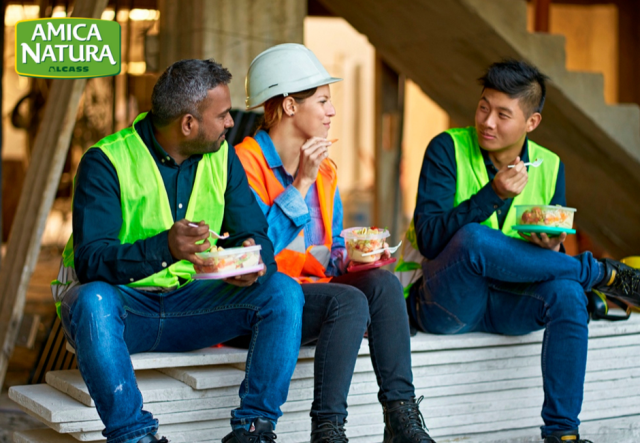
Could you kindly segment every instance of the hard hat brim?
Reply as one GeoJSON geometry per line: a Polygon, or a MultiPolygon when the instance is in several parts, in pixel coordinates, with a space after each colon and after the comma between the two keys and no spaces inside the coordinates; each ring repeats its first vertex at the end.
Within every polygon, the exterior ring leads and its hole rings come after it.
{"type": "Polygon", "coordinates": [[[265,91],[256,98],[256,103],[246,103],[246,110],[252,110],[263,106],[265,102],[276,96],[286,94],[291,94],[338,82],[343,80],[342,78],[332,77],[325,77],[315,82],[310,82],[307,80],[303,81],[304,86],[297,88],[293,85],[289,85],[286,91],[281,90],[275,85],[272,89],[265,91]]]}

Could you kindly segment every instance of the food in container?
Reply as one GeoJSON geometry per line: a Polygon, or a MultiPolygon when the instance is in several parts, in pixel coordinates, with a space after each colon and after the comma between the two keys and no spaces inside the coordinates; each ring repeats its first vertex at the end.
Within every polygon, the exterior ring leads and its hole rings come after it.
{"type": "Polygon", "coordinates": [[[348,258],[352,261],[362,263],[371,263],[380,260],[382,252],[367,256],[362,256],[364,254],[383,249],[385,240],[390,235],[388,230],[374,227],[355,227],[343,230],[341,236],[345,239],[348,258]]]}
{"type": "Polygon", "coordinates": [[[565,207],[558,205],[554,206],[536,205],[516,205],[516,211],[517,225],[532,225],[557,228],[572,229],[574,216],[576,209],[565,207]]]}
{"type": "Polygon", "coordinates": [[[260,261],[260,255],[261,245],[257,245],[246,247],[237,247],[225,249],[221,247],[214,247],[209,251],[195,254],[204,260],[213,259],[213,265],[202,267],[201,272],[196,274],[195,279],[221,279],[239,275],[257,272],[263,269],[264,265],[260,261]]]}

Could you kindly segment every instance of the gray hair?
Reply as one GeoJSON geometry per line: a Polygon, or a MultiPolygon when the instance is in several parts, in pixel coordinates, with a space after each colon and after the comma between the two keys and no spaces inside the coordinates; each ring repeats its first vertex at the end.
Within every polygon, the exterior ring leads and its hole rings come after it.
{"type": "Polygon", "coordinates": [[[154,124],[162,128],[185,114],[191,114],[201,121],[200,106],[207,96],[208,91],[221,84],[226,85],[231,81],[232,76],[228,70],[213,60],[186,59],[176,62],[167,68],[157,81],[154,87],[152,95],[152,107],[151,111],[154,124]]]}

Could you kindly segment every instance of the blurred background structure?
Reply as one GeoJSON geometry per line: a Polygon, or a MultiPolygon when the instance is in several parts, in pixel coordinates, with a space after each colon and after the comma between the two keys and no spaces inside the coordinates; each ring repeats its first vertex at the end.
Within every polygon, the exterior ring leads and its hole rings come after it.
{"type": "MultiPolygon", "coordinates": [[[[229,68],[234,77],[231,88],[237,128],[230,139],[237,141],[253,129],[259,116],[244,113],[244,78],[251,60],[266,47],[285,42],[305,43],[318,57],[331,74],[345,80],[332,86],[332,100],[337,110],[330,136],[339,139],[330,152],[339,169],[339,184],[345,205],[345,226],[388,226],[395,244],[401,237],[414,211],[418,178],[426,146],[435,135],[453,126],[473,124],[474,110],[481,90],[475,81],[489,64],[507,56],[531,61],[552,78],[543,123],[530,137],[561,155],[566,165],[568,205],[578,209],[576,220],[578,234],[569,238],[566,249],[573,255],[585,250],[618,258],[640,253],[640,10],[640,0],[435,0],[418,2],[402,0],[109,0],[101,18],[120,22],[122,29],[122,73],[116,77],[89,79],[84,88],[68,152],[41,240],[42,248],[26,292],[26,302],[3,388],[28,383],[41,368],[37,368],[55,316],[48,284],[57,275],[60,253],[71,231],[71,183],[83,152],[104,136],[130,125],[138,113],[149,110],[151,92],[157,76],[172,62],[185,58],[212,58],[229,68]]],[[[70,16],[75,5],[72,0],[3,1],[2,116],[2,175],[1,214],[2,256],[13,227],[22,222],[16,218],[17,209],[52,81],[18,76],[15,71],[14,23],[29,18],[70,16]]]]}

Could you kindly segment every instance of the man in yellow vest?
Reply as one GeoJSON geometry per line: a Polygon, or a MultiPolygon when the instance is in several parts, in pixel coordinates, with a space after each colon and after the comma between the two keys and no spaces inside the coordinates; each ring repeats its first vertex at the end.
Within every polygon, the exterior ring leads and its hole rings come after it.
{"type": "Polygon", "coordinates": [[[273,442],[275,423],[281,413],[299,351],[303,294],[295,280],[277,272],[265,217],[256,202],[239,159],[224,138],[233,124],[229,88],[230,72],[212,60],[184,60],[171,65],[158,80],[153,91],[151,113],[140,115],[131,126],[102,140],[84,154],[76,177],[73,207],[73,235],[64,252],[60,274],[52,287],[67,338],[76,350],[78,366],[105,426],[103,433],[109,443],[135,443],[168,442],[155,436],[159,422],[144,409],[129,356],[139,352],[183,352],[210,346],[244,335],[253,335],[247,359],[246,377],[240,388],[240,406],[231,412],[232,432],[222,440],[229,443],[273,442]],[[225,247],[260,245],[264,270],[221,280],[193,280],[196,267],[213,265],[195,255],[215,245],[225,247]],[[230,233],[226,240],[214,240],[209,231],[230,233]]]}
{"type": "Polygon", "coordinates": [[[558,156],[530,140],[527,135],[539,126],[545,97],[545,76],[535,68],[523,62],[508,60],[491,66],[480,80],[483,88],[476,111],[474,127],[446,131],[433,139],[427,149],[422,168],[414,219],[407,235],[409,245],[397,270],[406,287],[408,309],[414,325],[424,331],[439,334],[454,334],[477,331],[511,335],[524,334],[545,328],[542,367],[545,399],[542,411],[544,443],[588,442],[580,439],[578,431],[587,356],[588,320],[586,291],[594,289],[636,301],[640,300],[640,272],[612,260],[597,261],[589,251],[574,258],[563,253],[562,246],[566,233],[556,237],[541,234],[521,235],[512,229],[516,222],[514,205],[566,205],[564,167],[558,156]],[[540,167],[527,167],[527,162],[542,158],[540,167]]]}

